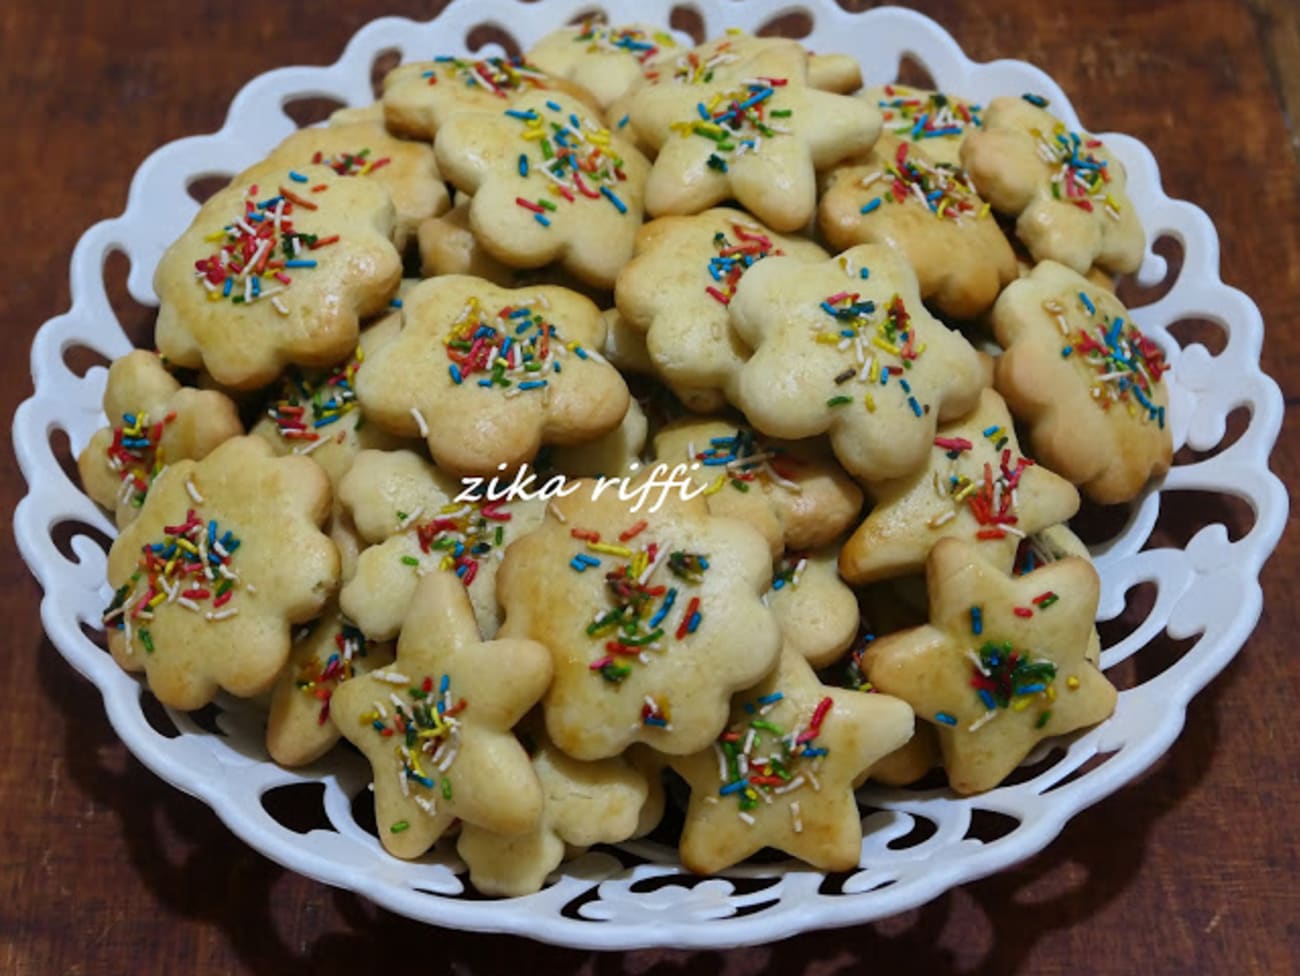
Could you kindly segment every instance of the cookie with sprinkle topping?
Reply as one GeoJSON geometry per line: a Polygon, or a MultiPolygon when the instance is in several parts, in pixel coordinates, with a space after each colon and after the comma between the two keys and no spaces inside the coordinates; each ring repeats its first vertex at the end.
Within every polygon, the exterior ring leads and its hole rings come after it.
{"type": "Polygon", "coordinates": [[[430,60],[399,65],[384,77],[382,94],[383,116],[388,130],[400,136],[432,142],[442,126],[456,113],[477,110],[493,112],[509,107],[516,99],[531,92],[556,92],[589,104],[592,111],[598,108],[594,98],[582,87],[548,74],[535,65],[519,57],[492,57],[481,59],[444,55],[430,60]]]}
{"type": "Polygon", "coordinates": [[[554,262],[592,287],[612,288],[619,269],[631,257],[634,238],[643,218],[645,185],[650,165],[633,145],[603,126],[598,116],[574,98],[551,92],[531,92],[513,101],[508,109],[459,112],[440,128],[435,147],[440,168],[459,191],[473,195],[468,215],[474,236],[493,258],[511,267],[535,268],[554,262]]]}
{"type": "Polygon", "coordinates": [[[272,758],[283,766],[305,765],[321,757],[336,745],[341,734],[330,716],[330,705],[334,691],[342,682],[393,663],[394,649],[392,644],[371,641],[345,617],[335,611],[325,613],[317,622],[296,636],[288,663],[277,680],[272,692],[267,723],[267,749],[272,758]]]}
{"type": "Polygon", "coordinates": [[[774,233],[740,210],[716,207],[698,215],[662,217],[643,226],[637,234],[634,257],[620,272],[615,286],[615,301],[623,321],[641,333],[655,371],[686,405],[699,413],[720,410],[750,352],[732,327],[727,309],[742,277],[752,265],[772,255],[788,255],[809,263],[827,259],[826,251],[810,241],[774,233]]]}
{"type": "Polygon", "coordinates": [[[1006,571],[1011,570],[1021,539],[1073,517],[1079,506],[1079,494],[1070,482],[1022,455],[1011,417],[1002,398],[991,388],[982,392],[976,409],[965,417],[939,426],[926,467],[901,479],[868,482],[867,488],[875,503],[866,518],[846,543],[840,558],[840,570],[850,583],[861,584],[922,571],[928,554],[939,539],[954,536],[974,541],[986,559],[1006,571]]]}
{"type": "Polygon", "coordinates": [[[162,256],[153,280],[160,303],[156,331],[159,350],[168,360],[184,368],[205,368],[219,384],[248,390],[274,381],[285,366],[329,367],[345,360],[356,349],[360,320],[383,311],[399,285],[402,261],[392,242],[395,213],[387,191],[375,181],[344,177],[325,166],[307,165],[291,168],[273,159],[249,169],[205,202],[188,228],[162,256]]]}
{"type": "Polygon", "coordinates": [[[580,295],[552,285],[511,291],[468,276],[447,276],[422,282],[403,301],[404,327],[399,336],[367,358],[357,373],[357,394],[367,419],[398,436],[423,436],[438,467],[452,474],[494,476],[533,460],[543,444],[583,444],[617,428],[627,412],[629,393],[619,373],[598,352],[604,341],[604,323],[596,306],[580,295]]]}
{"type": "Polygon", "coordinates": [[[246,436],[228,440],[201,461],[184,460],[173,463],[157,478],[139,515],[114,542],[108,557],[108,582],[115,592],[102,618],[113,658],[128,671],[145,671],[150,689],[162,703],[188,711],[209,703],[220,688],[245,698],[267,691],[289,658],[292,626],[315,618],[338,588],[339,556],[331,541],[320,529],[330,509],[330,485],[325,473],[307,458],[276,458],[262,439],[246,436]]]}
{"type": "Polygon", "coordinates": [[[711,514],[743,520],[758,530],[768,542],[774,560],[787,550],[805,550],[827,545],[842,535],[854,522],[862,506],[862,491],[836,462],[823,441],[786,442],[764,437],[748,426],[719,418],[683,418],[658,431],[653,439],[657,462],[688,467],[691,481],[702,488],[711,514]]]}
{"type": "Polygon", "coordinates": [[[979,193],[997,212],[1015,218],[1016,233],[1037,261],[1054,260],[1084,274],[1095,264],[1115,273],[1132,273],[1140,266],[1145,249],[1145,234],[1127,194],[1124,165],[1093,135],[1073,131],[1046,110],[1047,101],[1040,96],[1028,94],[1021,97],[999,97],[988,102],[982,129],[969,134],[961,146],[961,160],[979,193]]]}
{"type": "Polygon", "coordinates": [[[689,756],[673,758],[670,765],[689,782],[691,793],[679,850],[685,867],[700,874],[720,871],[767,847],[779,849],[823,871],[845,871],[859,865],[863,826],[851,783],[884,756],[903,746],[913,735],[913,711],[902,701],[883,694],[868,694],[822,685],[802,656],[786,651],[773,675],[735,697],[727,726],[712,745],[689,756]]]}
{"type": "Polygon", "coordinates": [[[367,546],[358,557],[354,576],[344,582],[339,605],[367,636],[380,641],[396,637],[423,575],[440,571],[455,575],[469,592],[479,631],[491,639],[499,628],[500,614],[495,593],[496,572],[504,550],[511,542],[535,528],[542,520],[544,503],[528,499],[494,499],[458,500],[466,485],[435,468],[414,451],[362,451],[338,488],[340,500],[367,546]]]}
{"type": "Polygon", "coordinates": [[[969,133],[979,129],[983,123],[983,106],[949,93],[894,84],[865,88],[859,96],[875,104],[881,113],[884,133],[924,149],[928,157],[938,163],[961,167],[960,148],[969,133]]]}
{"type": "Polygon", "coordinates": [[[734,400],[755,428],[772,437],[796,439],[827,434],[838,461],[857,478],[876,480],[904,477],[925,465],[938,424],[965,415],[975,406],[985,382],[985,365],[967,340],[932,317],[920,302],[915,274],[901,254],[884,245],[860,245],[816,266],[785,257],[767,258],[744,275],[730,306],[732,321],[741,338],[755,351],[741,371],[734,400]]]}
{"type": "Polygon", "coordinates": [[[639,91],[631,109],[631,122],[640,138],[657,153],[645,190],[646,210],[653,216],[694,214],[733,198],[765,224],[780,233],[803,229],[816,214],[816,174],[853,155],[869,150],[880,133],[880,113],[867,101],[807,87],[804,73],[764,74],[744,80],[695,86],[662,85],[639,91]]]}
{"type": "Polygon", "coordinates": [[[524,834],[505,837],[473,824],[464,824],[457,842],[457,851],[467,864],[472,884],[483,894],[517,897],[541,890],[548,875],[565,860],[597,843],[618,843],[634,836],[649,793],[646,777],[622,756],[584,762],[570,757],[548,740],[543,730],[527,722],[524,733],[531,744],[532,764],[545,796],[539,828],[524,834]]]}
{"type": "Polygon", "coordinates": [[[856,595],[841,579],[837,570],[839,548],[833,545],[810,551],[792,551],[781,556],[774,565],[771,587],[764,598],[781,628],[785,650],[799,654],[814,667],[821,668],[832,664],[852,646],[859,628],[860,614],[856,595]]]}
{"type": "Polygon", "coordinates": [[[155,353],[137,349],[111,363],[102,404],[110,425],[95,432],[76,460],[84,489],[93,500],[113,513],[117,527],[123,528],[137,517],[153,482],[168,464],[185,459],[200,460],[223,442],[244,432],[235,404],[221,392],[183,387],[155,353]]]}
{"type": "Polygon", "coordinates": [[[874,688],[907,701],[921,718],[936,727],[950,786],[963,795],[997,787],[1041,740],[1097,724],[1112,714],[1117,700],[1116,689],[1085,657],[1098,603],[1100,584],[1095,570],[1084,559],[1066,558],[1016,579],[983,558],[973,542],[948,537],[934,546],[926,566],[931,622],[920,627],[881,637],[868,645],[862,662],[874,688]]]}
{"type": "Polygon", "coordinates": [[[779,627],[760,599],[772,579],[769,549],[760,535],[743,522],[712,516],[701,498],[646,480],[619,483],[573,482],[570,495],[550,500],[543,526],[510,546],[498,572],[497,591],[506,616],[500,633],[538,640],[551,650],[556,674],[543,703],[548,736],[565,752],[584,761],[617,755],[634,742],[643,742],[666,754],[690,753],[707,745],[725,724],[730,694],[761,679],[773,666],[779,650],[779,627]]]}
{"type": "Polygon", "coordinates": [[[447,212],[452,203],[429,144],[396,138],[389,133],[381,120],[345,123],[333,121],[329,126],[304,128],[290,135],[272,151],[268,158],[291,168],[309,164],[327,166],[339,175],[364,177],[378,182],[388,193],[395,209],[394,244],[402,252],[422,220],[447,212]]]}
{"type": "Polygon", "coordinates": [[[433,573],[424,577],[404,623],[394,663],[338,685],[331,698],[331,713],[342,734],[361,750],[372,767],[376,818],[380,841],[389,853],[402,858],[420,857],[456,821],[515,837],[537,829],[544,809],[544,794],[528,755],[511,730],[539,700],[551,678],[551,662],[545,648],[529,640],[481,640],[465,588],[451,574],[433,573]]]}
{"type": "Polygon", "coordinates": [[[641,24],[612,26],[596,18],[589,18],[578,24],[560,28],[545,35],[526,54],[528,60],[551,75],[569,80],[589,91],[603,109],[639,86],[644,81],[643,70],[648,63],[680,53],[682,49],[670,32],[641,24]]]}
{"type": "Polygon", "coordinates": [[[843,249],[862,243],[881,243],[897,248],[908,260],[917,274],[921,296],[947,315],[968,320],[989,309],[1003,286],[1017,277],[1016,256],[1001,229],[961,166],[935,161],[924,148],[890,135],[882,136],[862,162],[840,168],[830,175],[819,204],[819,227],[832,248],[843,249]]]}
{"type": "Polygon", "coordinates": [[[1160,345],[1142,332],[1121,302],[1111,293],[1057,262],[1042,262],[1030,275],[1011,284],[997,301],[992,312],[995,335],[1006,351],[996,361],[995,384],[1018,420],[1027,425],[1030,447],[1039,460],[1080,487],[1089,498],[1103,505],[1131,501],[1151,479],[1162,476],[1172,462],[1172,437],[1167,415],[1170,394],[1165,376],[1169,368],[1160,345]]]}

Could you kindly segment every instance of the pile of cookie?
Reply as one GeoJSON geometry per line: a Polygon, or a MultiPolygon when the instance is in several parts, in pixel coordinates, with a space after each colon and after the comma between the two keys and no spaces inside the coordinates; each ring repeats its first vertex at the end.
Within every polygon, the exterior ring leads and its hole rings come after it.
{"type": "Polygon", "coordinates": [[[1096,724],[1112,713],[1117,692],[1098,669],[1097,574],[1067,524],[1084,494],[1103,505],[1131,500],[1171,463],[1164,357],[1113,294],[1113,275],[1135,271],[1145,247],[1120,164],[1094,136],[1070,131],[1038,96],[1012,93],[983,104],[897,85],[865,89],[852,57],[808,54],[797,42],[732,33],[691,48],[658,28],[585,22],[554,31],[523,58],[439,57],[393,70],[379,102],[298,132],[208,200],[157,266],[157,352],[138,350],[111,365],[103,407],[110,420],[78,458],[86,491],[117,517],[104,622],[112,655],[168,706],[194,710],[223,692],[268,702],[267,751],[283,765],[309,764],[347,738],[373,765],[377,835],[388,852],[415,859],[445,837],[484,894],[524,895],[577,850],[646,834],[661,821],[667,774],[689,789],[679,850],[688,869],[712,873],[773,847],[828,871],[856,866],[863,838],[853,790],[868,778],[903,785],[940,768],[959,794],[995,788],[1042,740],[1096,724]]]}

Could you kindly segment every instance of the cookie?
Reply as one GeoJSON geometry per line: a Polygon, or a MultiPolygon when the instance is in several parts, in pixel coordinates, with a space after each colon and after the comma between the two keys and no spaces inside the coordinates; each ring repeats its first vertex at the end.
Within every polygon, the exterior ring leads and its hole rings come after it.
{"type": "Polygon", "coordinates": [[[884,243],[900,251],[916,271],[921,297],[951,317],[969,319],[990,308],[1002,287],[1017,277],[1016,257],[995,219],[961,167],[931,159],[924,148],[890,135],[882,136],[862,162],[834,171],[819,202],[819,226],[827,241],[838,251],[862,243],[884,243]]]}
{"type": "Polygon", "coordinates": [[[903,701],[880,694],[865,694],[821,685],[802,656],[786,651],[775,673],[736,698],[726,729],[714,744],[689,756],[672,758],[670,765],[690,783],[691,794],[680,845],[683,866],[698,873],[715,873],[768,846],[785,852],[823,871],[845,871],[858,866],[863,830],[851,783],[861,772],[909,740],[913,732],[913,712],[903,701]]]}
{"type": "Polygon", "coordinates": [[[581,445],[555,447],[549,452],[550,462],[554,470],[572,478],[591,478],[633,475],[641,466],[648,433],[648,423],[645,413],[635,399],[630,399],[623,422],[610,433],[581,445]]]}
{"type": "Polygon", "coordinates": [[[708,745],[725,724],[730,694],[755,683],[773,667],[779,650],[779,628],[759,599],[770,583],[771,559],[763,537],[742,522],[710,516],[702,498],[684,499],[681,491],[654,491],[650,480],[635,483],[576,481],[569,496],[551,500],[542,526],[510,546],[498,572],[497,593],[506,614],[501,634],[538,640],[551,650],[556,674],[544,702],[547,734],[566,753],[583,761],[613,756],[639,740],[668,755],[692,752],[708,745]]]}
{"type": "Polygon", "coordinates": [[[76,460],[84,491],[101,506],[113,512],[117,527],[123,528],[136,518],[154,480],[170,462],[187,459],[200,460],[223,442],[244,432],[235,404],[220,392],[183,387],[169,372],[156,354],[143,350],[135,350],[110,364],[102,405],[110,425],[95,432],[76,460]]]}
{"type": "Polygon", "coordinates": [[[782,442],[763,437],[748,426],[723,419],[684,418],[658,431],[654,440],[656,459],[671,466],[686,464],[691,480],[701,487],[711,513],[747,522],[766,538],[774,560],[786,550],[805,550],[827,545],[842,535],[854,523],[862,504],[862,492],[837,463],[822,442],[782,442]]]}
{"type": "Polygon", "coordinates": [[[454,475],[494,475],[532,460],[543,444],[575,444],[595,439],[615,429],[625,416],[629,397],[621,376],[596,352],[604,343],[604,326],[598,309],[581,295],[551,286],[510,291],[468,276],[447,276],[422,282],[403,301],[404,328],[398,337],[369,356],[357,374],[357,393],[367,419],[398,436],[423,436],[438,467],[454,475]]]}
{"type": "Polygon", "coordinates": [[[578,24],[560,28],[545,35],[526,54],[527,60],[552,76],[567,79],[591,92],[600,108],[604,109],[644,83],[643,66],[649,62],[680,52],[681,48],[669,32],[642,24],[611,26],[595,18],[587,18],[578,24]]]}
{"type": "Polygon", "coordinates": [[[1068,558],[1015,579],[983,559],[973,542],[944,538],[932,550],[926,571],[930,600],[930,624],[876,639],[866,650],[864,662],[868,678],[876,689],[903,699],[936,728],[951,788],[964,795],[992,789],[1011,773],[1040,740],[1096,724],[1112,714],[1118,696],[1113,686],[1085,657],[1099,596],[1098,575],[1086,561],[1068,558]]]}
{"type": "Polygon", "coordinates": [[[639,136],[658,153],[645,188],[646,210],[653,216],[695,214],[732,198],[776,232],[796,231],[806,226],[816,213],[816,173],[871,147],[880,132],[880,114],[867,101],[809,88],[797,74],[765,74],[749,80],[692,86],[664,85],[639,91],[632,105],[631,120],[639,136]]]}
{"type": "Polygon", "coordinates": [[[904,478],[867,484],[875,505],[842,549],[839,571],[855,586],[923,570],[927,555],[939,539],[952,536],[975,541],[983,557],[1006,572],[1011,570],[1021,539],[1073,517],[1079,506],[1079,494],[1071,483],[1022,455],[1010,414],[999,394],[988,388],[982,392],[976,409],[966,417],[939,426],[927,466],[904,478]]]}
{"type": "Polygon", "coordinates": [[[422,221],[447,211],[451,205],[450,197],[437,166],[432,148],[426,143],[400,139],[389,134],[382,120],[343,122],[333,116],[329,126],[300,129],[275,148],[267,159],[291,168],[310,164],[327,166],[341,176],[358,176],[373,179],[387,191],[395,209],[394,245],[403,252],[422,221]]]}
{"type": "Polygon", "coordinates": [[[401,277],[401,259],[391,242],[395,217],[387,192],[375,181],[343,177],[324,166],[289,167],[270,160],[246,171],[204,203],[191,225],[161,257],[153,282],[160,302],[155,336],[161,354],[183,368],[206,368],[217,382],[236,389],[250,389],[272,383],[287,364],[327,368],[344,360],[356,348],[360,320],[385,309],[401,277]]]}
{"type": "Polygon", "coordinates": [[[633,145],[602,126],[597,115],[575,99],[555,93],[533,92],[515,99],[507,109],[462,112],[449,119],[439,131],[435,147],[440,168],[458,190],[473,196],[468,217],[475,238],[493,258],[511,267],[534,268],[554,262],[592,287],[611,288],[619,270],[631,256],[635,235],[642,222],[644,191],[650,165],[633,145]]]}
{"type": "Polygon", "coordinates": [[[1145,235],[1126,191],[1125,167],[1095,136],[1073,132],[1046,110],[1047,101],[1040,96],[1029,94],[1019,97],[998,97],[988,103],[982,129],[968,135],[961,148],[961,160],[979,193],[999,213],[1015,218],[1016,233],[1037,261],[1056,260],[1083,275],[1095,264],[1115,273],[1131,273],[1140,266],[1145,249],[1145,235]]]}
{"type": "Polygon", "coordinates": [[[865,88],[860,96],[876,105],[881,113],[884,133],[924,149],[927,156],[936,163],[960,167],[960,149],[968,133],[982,127],[983,107],[949,93],[895,84],[865,88]]]}
{"type": "Polygon", "coordinates": [[[391,855],[409,859],[421,856],[456,821],[514,837],[535,830],[541,822],[545,796],[528,756],[511,730],[542,695],[551,677],[550,657],[543,647],[527,640],[480,640],[466,589],[451,574],[431,573],[424,577],[402,629],[394,664],[339,684],[331,700],[331,712],[341,733],[360,749],[372,767],[376,821],[380,842],[391,855]]]}
{"type": "Polygon", "coordinates": [[[278,764],[291,767],[311,763],[325,754],[339,741],[340,734],[330,715],[330,704],[335,688],[356,676],[390,665],[395,658],[392,643],[373,642],[337,612],[327,612],[317,622],[296,637],[287,665],[277,680],[272,693],[267,728],[267,751],[278,764]]]}
{"type": "Polygon", "coordinates": [[[785,257],[768,258],[751,269],[741,280],[730,307],[736,332],[755,351],[741,371],[734,400],[755,428],[772,437],[796,439],[828,434],[837,459],[853,476],[876,481],[905,476],[925,464],[938,424],[962,416],[975,407],[984,378],[984,365],[968,341],[933,318],[920,302],[914,272],[896,250],[880,245],[860,245],[822,264],[810,265],[785,257]]]}
{"type": "Polygon", "coordinates": [[[432,142],[446,121],[461,111],[499,111],[510,106],[520,96],[535,91],[563,93],[571,97],[590,102],[593,109],[597,107],[592,96],[579,86],[549,75],[522,59],[497,57],[474,59],[451,56],[440,56],[432,60],[400,65],[384,77],[382,101],[384,120],[388,130],[400,136],[432,142]]]}
{"type": "Polygon", "coordinates": [[[720,410],[750,352],[731,327],[728,306],[743,275],[752,266],[770,255],[789,255],[806,262],[825,261],[827,253],[811,241],[776,234],[739,210],[717,207],[695,216],[663,217],[644,225],[636,235],[635,255],[619,274],[615,287],[615,301],[623,321],[641,333],[655,371],[690,409],[705,413],[720,410]]]}
{"type": "Polygon", "coordinates": [[[810,87],[829,92],[840,94],[851,94],[861,87],[863,82],[860,63],[853,56],[844,54],[809,52],[807,64],[807,82],[810,87]]]}
{"type": "Polygon", "coordinates": [[[615,307],[601,312],[606,328],[606,339],[601,351],[605,358],[621,372],[647,376],[654,375],[655,369],[647,348],[645,336],[643,332],[629,325],[615,307]]]}
{"type": "Polygon", "coordinates": [[[858,632],[860,616],[856,595],[841,579],[837,571],[838,549],[832,546],[808,552],[795,551],[782,556],[775,565],[771,587],[764,600],[781,628],[784,650],[798,654],[816,668],[826,667],[841,657],[852,645],[858,632]]]}
{"type": "Polygon", "coordinates": [[[495,592],[497,567],[506,546],[541,523],[544,503],[537,500],[465,500],[465,484],[436,469],[414,451],[362,451],[339,486],[339,498],[368,545],[358,556],[355,574],[343,584],[339,605],[367,636],[378,641],[396,637],[423,575],[440,570],[454,574],[468,589],[480,633],[491,639],[501,623],[495,592]]]}
{"type": "Polygon", "coordinates": [[[566,847],[584,849],[598,843],[615,843],[629,839],[637,829],[649,790],[645,777],[621,756],[586,762],[574,759],[552,744],[541,729],[527,728],[532,744],[532,764],[545,798],[540,823],[535,830],[515,836],[503,836],[473,824],[464,824],[457,842],[457,851],[469,868],[471,882],[482,894],[516,897],[534,893],[544,886],[547,876],[566,859],[566,847]]]}
{"type": "Polygon", "coordinates": [[[995,383],[1016,418],[1027,426],[1031,450],[1040,461],[1077,485],[1091,499],[1101,504],[1125,503],[1138,495],[1150,479],[1162,476],[1172,464],[1172,438],[1166,415],[1170,395],[1164,376],[1168,369],[1161,346],[1142,333],[1118,298],[1060,264],[1044,261],[1027,277],[1010,284],[993,309],[994,334],[1006,350],[997,360],[995,383]]]}
{"type": "MultiPolygon", "coordinates": [[[[1016,576],[1022,576],[1066,557],[1076,557],[1092,563],[1092,556],[1086,544],[1064,524],[1045,528],[1022,540],[1017,552],[1012,574],[1016,576]]],[[[1100,666],[1101,648],[1100,634],[1094,625],[1084,657],[1095,666],[1100,666]]]]}
{"type": "Polygon", "coordinates": [[[113,658],[128,671],[144,671],[151,691],[164,704],[189,711],[209,703],[220,687],[240,697],[252,697],[269,689],[289,657],[292,625],[315,618],[338,587],[339,564],[335,547],[319,529],[330,509],[330,483],[322,470],[307,458],[274,458],[264,440],[247,436],[227,440],[202,460],[173,462],[155,481],[140,515],[115,539],[108,557],[108,583],[115,593],[103,617],[113,658]]]}

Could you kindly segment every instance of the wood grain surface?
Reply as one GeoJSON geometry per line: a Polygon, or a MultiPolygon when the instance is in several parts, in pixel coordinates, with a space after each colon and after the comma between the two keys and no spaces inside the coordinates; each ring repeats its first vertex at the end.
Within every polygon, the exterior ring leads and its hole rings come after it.
{"type": "MultiPolygon", "coordinates": [[[[1290,532],[1266,569],[1264,618],[1240,655],[1191,705],[1183,735],[1146,776],[1076,818],[1044,853],[993,878],[967,885],[899,918],[726,953],[655,951],[602,955],[554,949],[516,939],[435,930],[280,869],[236,840],[208,808],[157,780],[117,742],[97,692],[68,666],[44,637],[38,615],[39,590],[15,552],[10,514],[25,488],[11,452],[0,454],[5,642],[0,662],[0,927],[0,973],[365,973],[424,960],[429,973],[554,972],[591,974],[922,973],[1289,973],[1300,971],[1300,814],[1297,536],[1290,532]]],[[[360,25],[385,12],[425,18],[442,4],[404,0],[248,5],[202,1],[178,5],[149,0],[8,0],[0,6],[0,191],[7,234],[0,305],[10,345],[0,388],[6,418],[30,391],[26,352],[38,324],[69,306],[67,266],[76,239],[91,223],[121,212],[133,170],[152,149],[170,140],[219,128],[230,99],[247,79],[281,64],[331,62],[360,25]]],[[[1253,296],[1269,324],[1262,361],[1287,394],[1288,420],[1272,464],[1289,485],[1300,466],[1293,411],[1300,378],[1300,152],[1300,38],[1294,0],[1093,0],[1085,5],[1013,0],[981,5],[931,0],[915,6],[944,23],[971,57],[1030,59],[1057,78],[1090,128],[1133,133],[1159,158],[1166,192],[1205,207],[1222,235],[1222,278],[1253,296]]],[[[1249,510],[1198,497],[1177,505],[1159,529],[1178,545],[1207,520],[1249,525],[1249,510]]],[[[147,341],[148,315],[124,298],[124,267],[109,263],[121,317],[147,341]]]]}

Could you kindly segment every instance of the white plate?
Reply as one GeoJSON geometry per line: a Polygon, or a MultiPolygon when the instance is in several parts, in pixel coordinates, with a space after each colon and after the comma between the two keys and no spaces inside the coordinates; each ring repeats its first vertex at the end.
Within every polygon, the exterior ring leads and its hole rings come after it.
{"type": "MultiPolygon", "coordinates": [[[[517,0],[457,0],[428,24],[387,17],[363,27],[334,66],[281,68],[254,79],[236,96],[220,132],[173,142],[148,157],[134,177],[125,214],[95,225],[80,239],[71,261],[72,309],[41,327],[31,351],[35,393],[14,416],[14,447],[31,490],[15,511],[15,530],[22,553],[44,588],[41,616],[53,644],[101,690],[111,724],[129,748],[163,779],[208,803],[239,838],[292,870],[359,893],[399,913],[452,928],[511,932],[550,942],[591,948],[717,947],[774,940],[805,930],[865,922],[917,906],[949,888],[1021,861],[1053,840],[1067,819],[1135,777],[1168,748],[1182,726],[1186,704],[1233,656],[1257,622],[1262,604],[1257,575],[1286,523],[1287,495],[1266,464],[1283,416],[1280,392],[1258,366],[1264,325],[1252,300],[1219,281],[1217,232],[1202,210],[1163,195],[1155,160],[1143,145],[1127,135],[1102,135],[1128,168],[1130,193],[1151,242],[1166,234],[1180,240],[1186,258],[1169,293],[1133,316],[1165,350],[1172,366],[1170,414],[1175,444],[1209,452],[1223,441],[1228,413],[1245,406],[1250,418],[1240,438],[1219,453],[1179,466],[1135,504],[1128,525],[1095,553],[1103,581],[1101,620],[1121,614],[1128,588],[1147,581],[1157,588],[1152,610],[1130,635],[1102,653],[1107,669],[1136,654],[1164,632],[1175,641],[1200,635],[1169,668],[1121,694],[1116,712],[1105,724],[1069,741],[1024,781],[964,800],[945,793],[867,788],[860,796],[869,808],[860,870],[832,877],[792,864],[748,864],[710,880],[683,874],[672,850],[646,841],[592,853],[566,865],[545,890],[520,900],[484,900],[466,895],[462,867],[448,854],[409,864],[389,857],[352,816],[352,798],[365,789],[369,769],[343,749],[307,770],[283,771],[265,757],[262,713],[245,703],[223,698],[218,721],[225,735],[206,733],[186,714],[170,713],[177,735],[156,732],[142,709],[142,689],[80,630],[81,623],[95,631],[108,598],[103,550],[86,534],[73,534],[69,559],[52,542],[56,526],[81,521],[113,536],[111,521],[64,475],[51,446],[52,431],[65,430],[75,454],[105,421],[99,406],[106,374],[100,367],[79,378],[63,361],[68,347],[85,345],[113,359],[131,348],[106,298],[102,269],[107,253],[123,251],[131,262],[128,290],[137,301],[156,305],[150,282],[158,257],[197,212],[186,186],[201,176],[233,173],[256,161],[296,127],[281,108],[296,97],[324,96],[355,105],[371,101],[371,68],[377,56],[396,50],[406,61],[465,51],[469,32],[486,22],[512,33],[524,48],[578,11],[604,7],[612,22],[668,22],[670,0],[566,0],[530,5],[517,0]],[[1255,513],[1251,531],[1231,542],[1223,524],[1207,524],[1180,550],[1147,547],[1164,495],[1187,489],[1243,499],[1255,513]],[[298,787],[330,826],[299,834],[275,819],[261,800],[276,787],[298,787]],[[1180,348],[1167,329],[1184,318],[1208,319],[1223,329],[1227,344],[1217,356],[1199,344],[1180,348]],[[993,839],[971,824],[980,811],[1002,814],[1003,835],[993,839]],[[933,834],[904,839],[921,819],[933,834]]],[[[983,102],[998,94],[1043,93],[1069,125],[1079,121],[1059,87],[1039,69],[1019,61],[971,62],[943,30],[925,17],[893,7],[849,15],[829,0],[733,2],[696,3],[709,37],[732,25],[754,29],[782,13],[802,8],[814,24],[807,46],[857,55],[870,84],[891,80],[904,53],[926,66],[939,86],[983,102]]],[[[1151,284],[1165,276],[1164,260],[1148,250],[1138,280],[1151,284]]]]}

